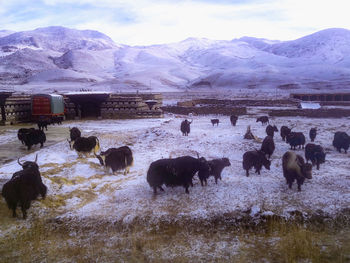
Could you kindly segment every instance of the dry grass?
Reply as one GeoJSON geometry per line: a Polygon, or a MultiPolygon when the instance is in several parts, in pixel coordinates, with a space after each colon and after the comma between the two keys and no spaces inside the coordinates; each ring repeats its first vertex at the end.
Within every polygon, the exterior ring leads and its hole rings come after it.
{"type": "MultiPolygon", "coordinates": [[[[224,225],[185,224],[181,226],[173,224],[160,224],[149,227],[136,223],[131,226],[126,226],[121,223],[104,222],[97,219],[91,219],[87,222],[65,221],[54,219],[45,221],[37,218],[27,227],[18,227],[13,231],[0,239],[0,246],[1,262],[162,262],[321,262],[350,262],[350,228],[340,229],[325,227],[321,230],[317,230],[294,223],[288,223],[277,221],[271,221],[263,225],[251,228],[224,225]]],[[[25,221],[19,220],[5,223],[19,225],[25,221]]]]}

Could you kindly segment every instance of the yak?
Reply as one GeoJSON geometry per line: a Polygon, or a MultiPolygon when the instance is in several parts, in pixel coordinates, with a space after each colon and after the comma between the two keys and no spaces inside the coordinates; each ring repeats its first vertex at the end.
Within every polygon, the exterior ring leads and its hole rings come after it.
{"type": "Polygon", "coordinates": [[[249,174],[249,170],[253,167],[255,168],[255,172],[259,174],[260,176],[260,172],[263,165],[267,170],[270,170],[271,161],[270,161],[266,158],[265,153],[259,150],[255,150],[253,151],[248,151],[244,153],[243,157],[243,161],[242,166],[243,164],[243,169],[246,170],[246,175],[248,178],[249,174]]]}
{"type": "Polygon", "coordinates": [[[23,145],[24,143],[24,134],[29,133],[31,131],[35,130],[35,128],[20,128],[17,133],[17,136],[19,140],[20,140],[23,145]]]}
{"type": "Polygon", "coordinates": [[[230,121],[232,125],[232,126],[236,126],[236,123],[238,119],[238,116],[234,115],[231,115],[230,117],[230,121]]]}
{"type": "Polygon", "coordinates": [[[311,128],[309,132],[309,135],[311,142],[314,142],[315,139],[317,134],[317,129],[315,128],[311,128]]]}
{"type": "Polygon", "coordinates": [[[291,148],[295,150],[297,145],[298,147],[299,145],[299,150],[300,148],[304,148],[305,141],[305,137],[303,133],[301,132],[290,132],[286,137],[286,142],[290,144],[291,148]]]}
{"type": "Polygon", "coordinates": [[[292,129],[287,127],[288,126],[281,126],[280,130],[280,134],[283,141],[286,141],[286,137],[290,134],[292,129]]]}
{"type": "Polygon", "coordinates": [[[40,144],[40,148],[42,148],[44,143],[46,142],[46,136],[44,132],[44,131],[37,129],[30,129],[26,132],[21,134],[21,137],[28,150],[30,150],[33,145],[40,144]]]}
{"type": "Polygon", "coordinates": [[[211,119],[211,122],[214,127],[215,123],[218,127],[219,123],[219,119],[211,119]]]}
{"type": "Polygon", "coordinates": [[[283,155],[282,160],[282,162],[283,174],[290,189],[292,188],[292,184],[296,179],[298,186],[298,191],[301,191],[301,185],[304,183],[305,179],[312,179],[312,165],[308,163],[305,163],[303,157],[295,153],[295,152],[288,151],[283,155]]]}
{"type": "Polygon", "coordinates": [[[272,136],[266,136],[263,141],[260,150],[266,154],[264,155],[268,155],[269,160],[275,149],[275,144],[272,136]]]}
{"type": "Polygon", "coordinates": [[[131,149],[127,146],[121,146],[123,147],[115,148],[110,148],[106,151],[101,151],[100,155],[95,154],[96,158],[98,158],[99,161],[101,165],[108,169],[110,168],[114,174],[118,170],[124,169],[124,176],[128,173],[130,168],[133,164],[133,155],[131,149]]]}
{"type": "Polygon", "coordinates": [[[69,128],[70,136],[71,141],[75,141],[77,138],[81,137],[81,131],[76,127],[72,127],[74,128],[69,128]]]}
{"type": "Polygon", "coordinates": [[[78,137],[76,140],[72,141],[68,141],[70,145],[70,148],[76,150],[76,151],[80,157],[82,153],[83,154],[87,155],[94,151],[95,154],[99,151],[100,147],[99,141],[97,137],[95,136],[90,136],[88,137],[78,137]]]}
{"type": "Polygon", "coordinates": [[[268,116],[260,116],[262,117],[258,117],[256,121],[256,122],[260,122],[263,124],[261,125],[269,123],[269,119],[268,116]]]}
{"type": "Polygon", "coordinates": [[[26,219],[27,215],[27,211],[30,207],[32,201],[37,199],[40,194],[44,200],[47,192],[47,188],[42,182],[38,164],[37,163],[37,154],[35,160],[36,161],[32,162],[27,161],[21,164],[18,158],[17,162],[22,166],[22,170],[15,172],[10,180],[4,184],[2,191],[2,196],[4,197],[9,209],[13,210],[12,211],[13,217],[17,217],[16,211],[17,205],[20,205],[22,211],[23,219],[26,219]]]}
{"type": "Polygon", "coordinates": [[[332,143],[335,148],[336,148],[340,153],[343,148],[346,154],[350,144],[350,138],[346,132],[336,132],[334,136],[333,143],[332,143]]]}
{"type": "Polygon", "coordinates": [[[207,160],[203,157],[199,158],[195,158],[190,156],[183,156],[173,159],[160,159],[155,161],[150,164],[147,174],[147,181],[153,189],[154,194],[156,194],[158,189],[165,191],[162,187],[163,183],[164,184],[171,187],[178,186],[183,186],[187,195],[189,192],[188,188],[192,184],[192,180],[195,174],[200,171],[204,176],[208,176],[210,169],[207,160]]]}
{"type": "Polygon", "coordinates": [[[215,159],[208,161],[208,163],[210,170],[209,175],[206,170],[201,170],[198,172],[198,176],[200,180],[202,187],[204,184],[207,185],[207,180],[209,176],[213,176],[215,179],[215,183],[217,184],[218,179],[222,180],[221,174],[223,169],[226,167],[231,165],[231,164],[228,158],[222,158],[220,159],[215,159]]]}
{"type": "Polygon", "coordinates": [[[326,153],[325,155],[325,153],[322,146],[311,143],[308,143],[305,147],[305,158],[307,163],[310,159],[312,164],[313,165],[317,164],[316,165],[317,170],[319,170],[320,163],[321,164],[325,162],[326,153]]]}
{"type": "Polygon", "coordinates": [[[190,132],[190,125],[192,122],[193,121],[189,122],[186,118],[185,120],[181,122],[181,124],[180,129],[182,133],[184,136],[188,136],[188,135],[190,132]]]}
{"type": "Polygon", "coordinates": [[[273,127],[272,125],[268,125],[266,128],[266,133],[267,135],[272,137],[274,136],[274,132],[278,132],[278,130],[275,124],[273,127]]]}

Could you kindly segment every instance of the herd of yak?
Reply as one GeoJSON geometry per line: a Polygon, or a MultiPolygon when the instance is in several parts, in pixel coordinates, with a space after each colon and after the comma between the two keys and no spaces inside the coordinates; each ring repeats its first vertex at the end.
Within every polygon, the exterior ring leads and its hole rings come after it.
{"type": "MultiPolygon", "coordinates": [[[[147,181],[153,189],[154,195],[159,190],[164,192],[163,185],[172,187],[177,186],[183,186],[187,194],[189,187],[193,185],[193,177],[197,174],[202,186],[206,185],[208,177],[213,176],[216,184],[224,168],[231,165],[228,158],[207,160],[197,154],[197,158],[190,156],[184,156],[176,158],[160,159],[151,163],[147,172],[147,181]]],[[[21,163],[19,159],[17,160],[22,170],[15,172],[10,180],[3,185],[2,195],[15,218],[17,205],[21,207],[23,218],[26,218],[26,212],[30,207],[32,201],[37,199],[40,194],[45,199],[47,188],[42,181],[36,156],[34,162],[28,161],[21,163]]],[[[133,164],[133,155],[131,149],[127,146],[116,148],[110,148],[105,151],[100,151],[99,139],[95,136],[81,137],[81,131],[76,127],[69,129],[70,133],[69,148],[77,152],[79,156],[93,154],[108,173],[111,169],[113,173],[124,169],[124,174],[128,173],[130,168],[133,164]]],[[[313,164],[319,169],[320,164],[324,163],[326,154],[321,146],[309,142],[305,147],[305,162],[303,157],[293,151],[287,151],[282,157],[283,174],[289,187],[296,181],[300,192],[304,180],[312,178],[311,172],[313,164]]],[[[268,116],[261,116],[255,121],[267,124],[266,131],[267,135],[263,141],[260,150],[247,151],[243,155],[243,168],[246,172],[246,176],[249,176],[249,170],[254,167],[255,172],[259,174],[263,166],[269,170],[271,163],[270,159],[275,149],[274,138],[274,133],[278,131],[277,127],[269,124],[268,116]]],[[[39,129],[18,129],[18,139],[29,149],[34,145],[38,144],[42,147],[46,140],[44,129],[48,127],[38,122],[39,129]]],[[[281,126],[280,131],[281,138],[288,143],[292,150],[303,148],[306,140],[303,132],[294,132],[291,127],[281,126]]],[[[334,136],[333,145],[340,153],[343,148],[347,153],[350,143],[350,137],[344,132],[336,132],[334,136]]],[[[184,137],[189,135],[192,121],[185,119],[179,127],[184,137]]],[[[311,128],[309,134],[310,139],[313,143],[317,133],[316,128],[311,128]]],[[[234,114],[230,117],[231,125],[235,126],[238,119],[234,114]]],[[[210,123],[219,125],[219,119],[212,119],[210,123]]]]}

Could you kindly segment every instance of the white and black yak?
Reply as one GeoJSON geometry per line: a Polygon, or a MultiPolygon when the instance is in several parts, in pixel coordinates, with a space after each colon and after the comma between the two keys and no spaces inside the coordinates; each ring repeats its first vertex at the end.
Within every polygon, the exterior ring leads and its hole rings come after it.
{"type": "Polygon", "coordinates": [[[115,148],[110,148],[106,151],[101,151],[100,155],[95,154],[95,155],[98,159],[101,165],[105,167],[106,171],[107,170],[111,169],[114,174],[116,171],[124,169],[124,176],[128,173],[130,168],[133,164],[133,155],[131,149],[127,146],[121,146],[123,147],[115,148]]]}
{"type": "Polygon", "coordinates": [[[301,185],[304,183],[305,179],[312,179],[312,165],[308,163],[305,163],[303,157],[295,153],[295,152],[288,151],[283,155],[282,160],[282,162],[283,174],[290,189],[292,188],[292,184],[296,179],[298,186],[298,191],[301,191],[301,185]]]}
{"type": "Polygon", "coordinates": [[[72,141],[68,141],[71,149],[73,149],[78,153],[79,157],[83,154],[87,156],[92,153],[96,154],[99,151],[100,147],[99,141],[97,137],[95,136],[90,136],[88,137],[79,137],[75,139],[77,140],[72,141]]]}

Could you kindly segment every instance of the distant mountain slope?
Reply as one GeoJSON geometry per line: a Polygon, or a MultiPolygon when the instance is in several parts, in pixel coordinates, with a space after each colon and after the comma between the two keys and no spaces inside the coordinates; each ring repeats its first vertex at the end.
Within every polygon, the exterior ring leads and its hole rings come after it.
{"type": "Polygon", "coordinates": [[[350,47],[350,30],[334,28],[320,31],[310,35],[300,38],[296,40],[283,42],[272,45],[264,50],[280,56],[284,56],[290,58],[311,58],[317,61],[321,61],[331,63],[337,63],[345,58],[349,57],[350,47]]]}
{"type": "Polygon", "coordinates": [[[345,29],[328,29],[291,41],[283,41],[244,37],[230,41],[189,38],[177,43],[147,46],[131,46],[116,44],[107,36],[99,32],[90,30],[78,30],[55,26],[20,32],[0,31],[0,85],[22,85],[40,84],[49,90],[51,84],[73,87],[89,85],[92,89],[129,90],[143,89],[150,90],[169,90],[205,88],[254,89],[258,88],[271,89],[289,86],[295,88],[337,89],[345,87],[350,81],[350,31],[345,29]]]}
{"type": "Polygon", "coordinates": [[[3,37],[4,37],[11,34],[15,33],[15,31],[7,30],[0,30],[0,38],[3,37]]]}
{"type": "Polygon", "coordinates": [[[22,46],[38,48],[45,50],[51,50],[60,52],[64,52],[75,49],[83,49],[98,50],[112,48],[116,47],[115,43],[107,36],[97,31],[87,30],[80,30],[64,28],[65,27],[51,26],[53,27],[39,28],[32,31],[17,32],[0,38],[0,46],[4,46],[8,45],[21,47],[22,46]]]}

